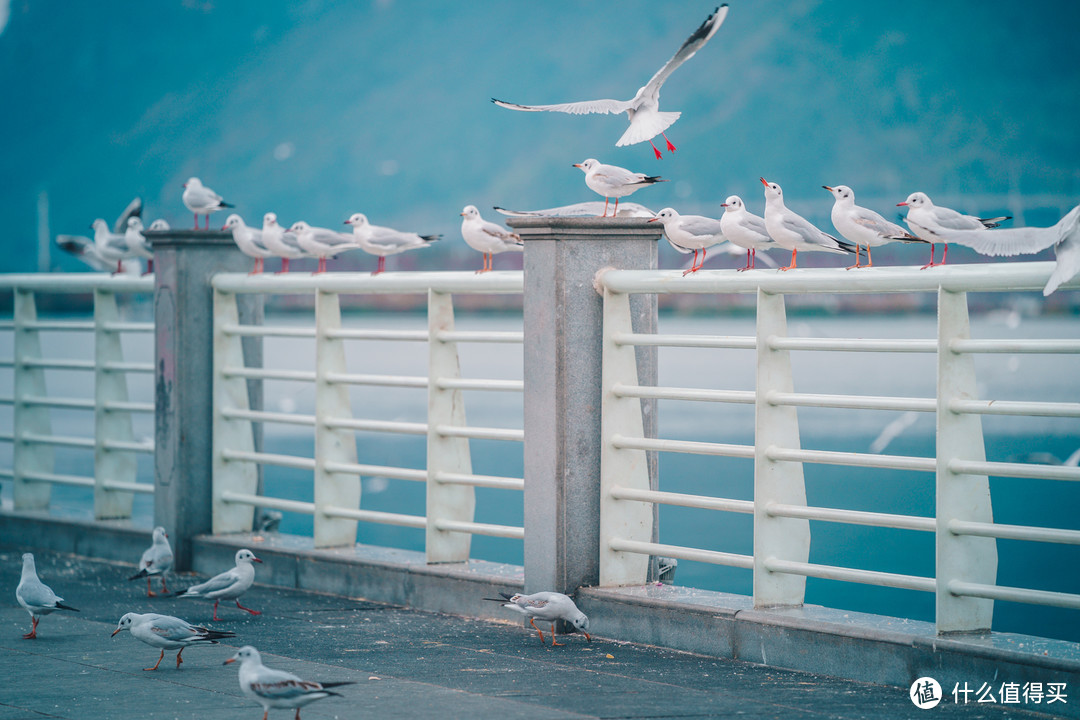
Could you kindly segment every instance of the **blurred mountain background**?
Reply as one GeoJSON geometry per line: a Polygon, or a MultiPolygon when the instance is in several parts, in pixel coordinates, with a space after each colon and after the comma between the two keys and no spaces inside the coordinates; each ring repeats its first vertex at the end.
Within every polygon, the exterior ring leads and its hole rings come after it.
{"type": "MultiPolygon", "coordinates": [[[[967,213],[1016,215],[1015,224],[1050,225],[1080,200],[1080,42],[1080,3],[1070,1],[869,3],[862,0],[733,0],[726,22],[709,44],[668,79],[660,108],[685,114],[667,133],[679,150],[656,161],[647,143],[616,149],[626,117],[513,112],[493,106],[490,97],[535,104],[633,95],[716,6],[711,2],[658,3],[650,0],[509,2],[306,0],[183,0],[135,1],[0,0],[0,118],[4,273],[36,270],[39,217],[47,217],[49,232],[88,235],[94,217],[112,221],[135,195],[144,198],[146,222],[163,216],[175,227],[192,226],[180,199],[182,183],[193,174],[223,195],[253,225],[272,209],[285,224],[299,219],[337,229],[352,212],[365,212],[374,223],[445,236],[436,248],[390,259],[389,268],[479,267],[480,258],[461,241],[459,211],[475,203],[487,219],[500,220],[492,205],[530,210],[597,199],[572,164],[591,157],[672,180],[632,196],[646,206],[719,216],[726,195],[740,194],[755,213],[764,212],[759,175],[783,184],[789,205],[830,231],[831,198],[820,185],[850,184],[859,202],[899,219],[897,204],[915,189],[967,213]]],[[[54,269],[85,269],[54,247],[49,263],[54,269]]],[[[891,249],[900,262],[925,263],[922,248],[891,249]]],[[[685,260],[661,244],[661,267],[685,260]]],[[[352,252],[352,267],[373,268],[376,259],[352,252]]],[[[520,267],[520,257],[502,255],[495,267],[520,267]]],[[[966,259],[960,247],[949,261],[966,259]]]]}

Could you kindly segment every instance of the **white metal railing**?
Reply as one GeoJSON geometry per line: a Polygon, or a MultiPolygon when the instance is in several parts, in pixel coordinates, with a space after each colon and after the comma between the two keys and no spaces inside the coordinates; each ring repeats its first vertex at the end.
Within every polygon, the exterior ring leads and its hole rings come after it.
{"type": "MultiPolygon", "coordinates": [[[[1052,262],[943,267],[929,272],[906,268],[876,268],[872,271],[808,270],[788,273],[705,271],[686,277],[674,272],[608,270],[596,277],[604,298],[600,575],[602,586],[645,582],[649,554],[752,569],[755,606],[798,605],[804,601],[807,576],[936,593],[936,623],[940,632],[989,629],[995,599],[1080,609],[1080,595],[997,585],[997,538],[1080,545],[1080,530],[995,524],[992,515],[989,476],[1080,481],[1079,468],[1040,464],[987,462],[980,416],[987,414],[1080,418],[1080,403],[978,400],[973,356],[980,353],[1080,353],[1077,339],[970,339],[967,292],[1041,290],[1054,266],[1052,262]],[[784,297],[796,293],[887,293],[892,292],[936,292],[938,297],[937,339],[802,338],[788,336],[784,297]],[[859,396],[796,392],[792,376],[791,351],[929,353],[937,356],[937,398],[859,396]],[[797,411],[801,407],[912,411],[937,415],[936,457],[915,457],[801,449],[797,411]],[[934,472],[936,479],[935,518],[808,506],[803,477],[804,462],[934,472]],[[935,533],[937,539],[934,578],[810,563],[810,520],[935,533]],[[757,298],[757,334],[749,337],[706,337],[634,334],[630,329],[629,295],[637,293],[754,293],[757,298]],[[642,346],[753,349],[758,367],[753,391],[639,386],[634,347],[642,346]],[[646,437],[642,431],[641,400],[648,399],[755,404],[755,437],[753,446],[646,437]],[[651,490],[645,452],[694,453],[754,460],[754,501],[748,501],[651,490]],[[655,504],[753,514],[753,552],[749,555],[651,542],[655,504]]],[[[1080,287],[1076,278],[1067,287],[1080,287]]]]}
{"type": "Polygon", "coordinates": [[[133,432],[133,414],[154,413],[153,403],[129,401],[128,374],[152,374],[153,363],[125,361],[121,336],[130,333],[152,333],[154,323],[123,320],[117,296],[152,294],[153,277],[137,278],[88,273],[56,275],[0,275],[0,290],[13,293],[13,319],[0,323],[0,331],[12,332],[12,356],[0,360],[0,367],[12,369],[12,395],[0,398],[0,404],[12,407],[11,433],[0,436],[0,442],[12,443],[12,468],[0,468],[0,475],[13,479],[13,505],[16,510],[43,510],[50,506],[52,484],[92,488],[95,519],[130,518],[135,493],[153,493],[153,483],[137,482],[136,453],[153,454],[153,441],[136,441],[133,432]],[[94,308],[92,322],[38,318],[37,295],[93,294],[94,308]],[[92,377],[92,397],[50,395],[48,377],[54,371],[86,373],[92,377]],[[93,437],[82,437],[54,434],[52,410],[86,411],[93,414],[93,437]],[[55,448],[69,448],[93,451],[93,477],[55,472],[55,448]],[[43,337],[63,334],[63,357],[49,356],[43,350],[43,337]],[[91,358],[71,358],[78,348],[90,348],[91,358]],[[74,339],[89,336],[89,340],[74,339]]]}
{"type": "Polygon", "coordinates": [[[376,276],[348,273],[278,276],[217,275],[212,281],[215,290],[213,520],[214,533],[251,530],[255,506],[313,515],[315,546],[352,545],[356,540],[358,523],[377,523],[425,529],[428,562],[460,562],[468,559],[472,534],[523,539],[523,527],[474,522],[475,487],[523,490],[524,479],[473,474],[469,439],[486,439],[522,442],[522,430],[471,426],[466,423],[463,391],[523,392],[521,380],[461,378],[458,350],[459,343],[523,343],[521,332],[456,331],[452,294],[521,294],[523,282],[522,273],[398,273],[376,276]],[[368,329],[343,326],[339,296],[343,294],[427,294],[427,330],[368,329]],[[355,340],[427,343],[428,370],[424,376],[349,373],[345,346],[355,340]],[[350,386],[428,389],[427,417],[423,423],[354,417],[349,398],[350,386]],[[315,328],[240,325],[236,299],[242,293],[314,295],[315,328]],[[394,467],[359,462],[355,434],[359,432],[421,435],[428,438],[425,467],[394,467]],[[246,366],[240,339],[273,337],[314,338],[313,370],[282,370],[246,366]],[[362,509],[361,475],[426,483],[426,509],[422,516],[362,509]],[[314,414],[270,412],[250,407],[246,381],[254,379],[314,384],[314,414]],[[289,424],[313,428],[315,444],[314,458],[255,450],[253,422],[289,424]],[[275,498],[257,494],[257,466],[274,465],[313,471],[314,502],[275,498]]]}

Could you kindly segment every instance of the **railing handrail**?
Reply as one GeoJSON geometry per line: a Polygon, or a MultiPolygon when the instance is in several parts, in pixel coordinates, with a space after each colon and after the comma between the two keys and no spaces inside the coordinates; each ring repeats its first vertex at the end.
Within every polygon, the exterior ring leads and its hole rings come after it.
{"type": "Polygon", "coordinates": [[[318,291],[340,294],[392,294],[437,292],[442,293],[513,294],[522,292],[524,280],[522,271],[495,271],[482,274],[472,272],[446,271],[442,272],[398,272],[373,275],[366,273],[341,272],[314,274],[293,273],[280,275],[229,273],[216,274],[212,280],[212,285],[217,291],[229,293],[308,294],[318,291]]]}

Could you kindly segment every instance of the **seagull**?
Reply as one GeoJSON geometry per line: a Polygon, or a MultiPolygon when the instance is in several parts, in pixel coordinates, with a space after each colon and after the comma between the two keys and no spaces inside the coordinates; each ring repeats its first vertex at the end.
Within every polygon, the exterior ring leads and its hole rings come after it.
{"type": "Polygon", "coordinates": [[[1008,216],[984,219],[962,214],[949,208],[934,205],[928,196],[921,192],[914,192],[903,202],[897,204],[898,207],[909,207],[905,221],[915,235],[929,242],[931,246],[931,261],[920,269],[946,264],[946,260],[948,245],[947,241],[942,240],[945,244],[941,263],[934,263],[934,246],[940,234],[936,231],[940,228],[947,230],[976,230],[999,227],[1000,223],[1012,218],[1008,216]]]}
{"type": "Polygon", "coordinates": [[[219,574],[205,582],[189,587],[175,595],[181,598],[205,598],[214,600],[213,621],[221,621],[217,616],[218,603],[221,599],[235,600],[237,607],[254,615],[260,615],[262,611],[252,610],[241,605],[238,598],[250,588],[254,580],[254,571],[253,562],[262,563],[249,549],[240,549],[235,556],[236,567],[219,574]]]}
{"type": "Polygon", "coordinates": [[[586,174],[585,181],[587,186],[600,195],[605,197],[605,205],[602,217],[606,217],[608,202],[612,196],[616,199],[613,216],[617,215],[619,198],[629,195],[641,188],[659,182],[668,182],[659,176],[647,176],[641,173],[635,173],[621,167],[602,164],[598,160],[590,158],[573,166],[581,169],[586,174]]]}
{"type": "Polygon", "coordinates": [[[855,252],[853,246],[822,231],[805,219],[787,208],[784,203],[781,188],[778,184],[768,182],[763,178],[759,178],[765,188],[766,206],[764,219],[768,233],[777,244],[792,251],[791,265],[779,268],[785,271],[796,267],[797,251],[823,251],[839,253],[855,252]]]}
{"type": "Polygon", "coordinates": [[[123,272],[123,261],[136,257],[135,251],[129,243],[125,234],[117,234],[109,231],[107,223],[103,219],[99,218],[94,220],[91,227],[94,231],[94,243],[97,254],[102,258],[111,263],[116,263],[116,269],[113,275],[123,272]]]}
{"type": "Polygon", "coordinates": [[[503,603],[503,607],[509,608],[530,618],[530,623],[539,634],[541,643],[544,643],[542,631],[535,624],[535,618],[551,623],[552,646],[563,645],[556,642],[554,623],[558,620],[565,620],[581,631],[591,643],[591,637],[587,631],[589,624],[588,617],[577,608],[573,600],[565,594],[551,591],[544,591],[528,595],[518,594],[512,595],[500,592],[501,598],[486,598],[484,599],[503,603]]]}
{"type": "Polygon", "coordinates": [[[161,592],[168,594],[168,590],[165,583],[165,575],[173,566],[174,557],[165,528],[159,526],[154,528],[152,535],[152,545],[143,552],[139,565],[139,572],[129,578],[129,581],[144,577],[147,581],[147,597],[156,597],[151,588],[151,576],[159,576],[161,583],[161,592]]]}
{"type": "Polygon", "coordinates": [[[135,255],[144,258],[148,260],[147,271],[141,274],[145,275],[153,273],[153,253],[148,242],[142,233],[144,227],[141,219],[138,215],[133,215],[127,219],[127,227],[125,233],[125,241],[135,255]]]}
{"type": "Polygon", "coordinates": [[[32,628],[30,632],[23,635],[23,639],[36,639],[36,630],[40,616],[49,614],[59,609],[68,610],[79,612],[76,608],[67,605],[62,602],[63,598],[58,596],[47,586],[41,582],[37,575],[33,553],[24,553],[22,557],[23,563],[21,578],[15,592],[18,603],[30,614],[32,621],[32,628]]]}
{"type": "Polygon", "coordinates": [[[112,633],[112,637],[125,630],[129,630],[135,638],[153,647],[162,649],[158,661],[153,667],[144,668],[144,672],[157,670],[166,650],[178,649],[176,664],[178,670],[183,661],[181,657],[183,649],[190,645],[199,645],[218,644],[217,640],[235,637],[234,632],[212,630],[199,626],[195,626],[177,617],[152,613],[141,614],[130,612],[122,616],[117,627],[112,633]]]}
{"type": "Polygon", "coordinates": [[[320,227],[313,227],[303,221],[296,221],[288,230],[296,235],[299,246],[309,254],[318,258],[318,269],[312,274],[319,274],[326,271],[326,258],[333,257],[345,251],[361,247],[351,235],[320,227]]]}
{"type": "Polygon", "coordinates": [[[288,272],[290,260],[306,257],[307,253],[300,246],[296,234],[288,231],[279,224],[275,213],[269,212],[264,215],[263,221],[262,236],[263,243],[276,255],[281,258],[281,267],[277,274],[288,272]]]}
{"type": "Polygon", "coordinates": [[[651,140],[658,134],[663,136],[670,152],[677,150],[664,133],[680,116],[681,112],[659,112],[659,90],[672,72],[691,57],[712,38],[726,17],[728,10],[727,3],[717,8],[683,44],[675,54],[630,101],[620,101],[608,99],[548,105],[523,105],[492,99],[495,104],[505,108],[522,111],[553,111],[577,115],[584,114],[615,114],[627,112],[630,125],[615,146],[619,147],[649,141],[658,160],[663,156],[651,140]]]}
{"type": "Polygon", "coordinates": [[[206,216],[206,229],[209,230],[209,215],[213,212],[234,206],[224,201],[221,196],[209,188],[203,185],[199,178],[192,177],[183,185],[185,189],[182,195],[183,204],[195,215],[195,230],[199,229],[198,215],[202,214],[206,216]]]}
{"type": "Polygon", "coordinates": [[[316,700],[331,696],[341,695],[326,688],[355,684],[351,681],[322,683],[303,679],[291,673],[266,667],[262,662],[259,652],[253,646],[244,646],[222,664],[228,664],[239,661],[239,682],[242,693],[265,708],[263,720],[267,720],[269,708],[296,708],[295,720],[300,720],[300,708],[316,700]]]}
{"type": "MultiPolygon", "coordinates": [[[[107,260],[101,256],[93,240],[83,236],[61,234],[56,236],[56,243],[62,250],[75,256],[95,270],[103,272],[112,271],[117,262],[113,260],[107,260]]],[[[136,262],[120,260],[119,263],[122,273],[138,275],[140,271],[140,264],[136,262]]]]}
{"type": "MultiPolygon", "coordinates": [[[[496,211],[504,215],[518,217],[591,217],[597,215],[596,210],[600,210],[602,205],[597,201],[590,201],[560,207],[528,211],[516,211],[494,206],[496,211]]],[[[615,216],[622,217],[636,217],[651,218],[657,214],[645,206],[636,203],[622,203],[615,216]]]]}
{"type": "Polygon", "coordinates": [[[153,231],[166,231],[170,230],[170,224],[165,220],[160,218],[153,221],[148,230],[153,231]]]}
{"type": "Polygon", "coordinates": [[[429,247],[431,243],[440,239],[442,235],[419,235],[370,224],[366,216],[361,213],[356,213],[344,222],[352,226],[354,237],[362,250],[378,257],[377,269],[371,275],[376,275],[385,271],[385,256],[401,253],[415,248],[429,247]]]}
{"type": "Polygon", "coordinates": [[[684,254],[694,251],[694,260],[690,268],[683,272],[683,276],[698,271],[704,262],[708,248],[726,241],[719,220],[699,215],[681,215],[673,208],[663,208],[650,222],[661,222],[664,227],[664,233],[672,247],[684,254]],[[701,262],[697,262],[699,249],[701,253],[701,262]]]}
{"type": "Polygon", "coordinates": [[[902,227],[887,220],[875,211],[856,205],[853,192],[850,187],[843,185],[832,187],[823,185],[822,187],[833,195],[834,203],[831,213],[831,220],[838,232],[845,238],[855,244],[856,252],[856,263],[846,269],[861,267],[859,251],[860,245],[867,247],[868,267],[872,267],[871,246],[878,246],[895,241],[914,243],[926,243],[927,241],[907,233],[902,227]]]}
{"type": "Polygon", "coordinates": [[[265,258],[274,256],[274,252],[268,248],[263,240],[261,230],[247,226],[240,215],[235,213],[229,215],[222,230],[231,230],[235,242],[242,253],[255,259],[254,268],[248,275],[259,274],[263,272],[265,258]]]}
{"type": "Polygon", "coordinates": [[[463,208],[460,214],[464,219],[461,226],[461,232],[464,240],[473,249],[483,253],[484,259],[483,267],[477,273],[490,272],[492,268],[494,254],[509,251],[523,252],[524,247],[520,236],[495,223],[483,220],[477,208],[471,204],[463,208]]]}
{"type": "Polygon", "coordinates": [[[749,212],[739,196],[731,195],[720,205],[726,209],[720,220],[722,230],[726,238],[733,244],[747,250],[747,265],[738,271],[754,269],[756,265],[756,249],[766,250],[776,247],[776,243],[768,233],[764,219],[749,212]]]}

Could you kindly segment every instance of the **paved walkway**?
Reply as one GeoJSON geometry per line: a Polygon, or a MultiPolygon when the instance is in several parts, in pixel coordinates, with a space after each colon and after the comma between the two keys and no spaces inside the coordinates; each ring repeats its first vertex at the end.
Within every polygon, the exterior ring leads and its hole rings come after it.
{"type": "MultiPolygon", "coordinates": [[[[30,619],[14,599],[23,550],[7,547],[0,551],[0,720],[55,718],[118,720],[138,719],[258,720],[261,709],[240,694],[235,665],[221,667],[239,645],[251,644],[261,651],[265,664],[315,679],[357,683],[340,689],[343,696],[319,701],[301,711],[305,720],[336,718],[489,718],[510,719],[631,718],[967,718],[1045,717],[999,706],[943,704],[931,711],[920,711],[910,702],[906,689],[871,685],[596,638],[590,645],[579,635],[564,637],[565,647],[540,646],[535,633],[516,622],[498,623],[420,612],[348,598],[256,586],[243,599],[244,605],[264,611],[256,618],[223,603],[214,627],[237,632],[235,643],[188,649],[179,671],[169,651],[157,672],[143,672],[156,661],[159,652],[125,633],[109,638],[120,616],[127,611],[171,613],[198,624],[211,623],[210,602],[145,597],[145,583],[126,581],[134,566],[42,552],[35,553],[40,577],[80,613],[58,612],[41,619],[37,641],[21,640],[30,619]]],[[[271,720],[292,720],[292,710],[271,710],[271,720]]],[[[194,577],[180,577],[172,583],[178,588],[193,583],[194,577]]]]}

